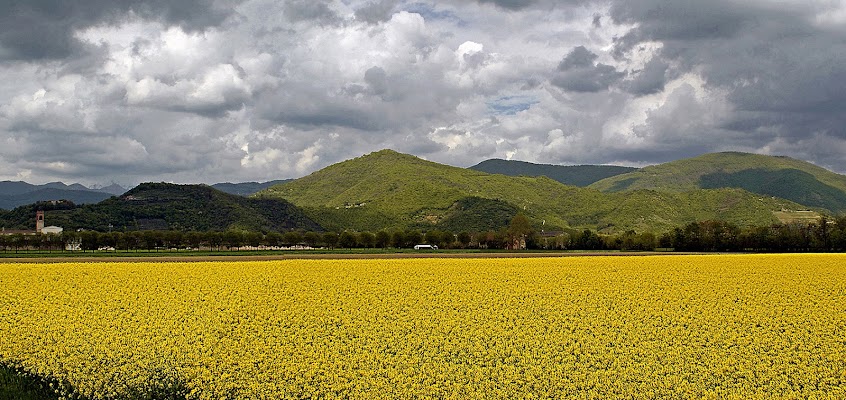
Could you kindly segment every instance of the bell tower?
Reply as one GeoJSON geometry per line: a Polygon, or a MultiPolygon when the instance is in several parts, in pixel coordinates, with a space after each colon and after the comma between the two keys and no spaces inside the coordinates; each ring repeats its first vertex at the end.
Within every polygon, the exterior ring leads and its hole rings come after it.
{"type": "Polygon", "coordinates": [[[37,211],[36,218],[36,233],[42,233],[42,231],[44,227],[44,211],[37,211]]]}

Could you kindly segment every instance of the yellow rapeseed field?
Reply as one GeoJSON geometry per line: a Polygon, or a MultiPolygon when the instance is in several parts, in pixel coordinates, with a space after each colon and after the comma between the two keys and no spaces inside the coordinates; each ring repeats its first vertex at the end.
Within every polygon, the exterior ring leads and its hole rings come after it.
{"type": "Polygon", "coordinates": [[[0,264],[0,363],[51,379],[66,397],[139,398],[179,388],[190,399],[251,398],[452,398],[459,399],[576,398],[716,398],[846,398],[846,255],[753,255],[731,256],[589,257],[530,259],[305,260],[265,262],[43,264],[0,264]]]}

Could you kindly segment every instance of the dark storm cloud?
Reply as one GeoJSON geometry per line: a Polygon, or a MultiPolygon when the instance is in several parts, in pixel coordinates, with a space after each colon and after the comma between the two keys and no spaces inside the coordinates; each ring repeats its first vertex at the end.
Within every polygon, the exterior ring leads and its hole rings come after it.
{"type": "Polygon", "coordinates": [[[596,92],[608,89],[613,84],[620,80],[624,74],[617,72],[613,66],[594,62],[599,57],[583,46],[579,46],[575,48],[559,63],[556,75],[552,78],[552,83],[557,86],[568,91],[577,92],[596,92]]]}
{"type": "MultiPolygon", "coordinates": [[[[824,7],[838,4],[820,3],[803,6],[789,2],[738,2],[723,0],[704,2],[668,2],[660,0],[615,1],[610,11],[612,19],[618,23],[632,24],[637,27],[616,42],[617,54],[621,55],[645,42],[659,42],[663,44],[660,56],[678,66],[683,71],[695,71],[702,75],[709,87],[723,90],[738,112],[726,126],[751,135],[765,131],[785,143],[805,143],[815,137],[846,139],[846,32],[840,22],[826,26],[818,21],[828,12],[824,7]]],[[[654,59],[629,86],[635,94],[647,93],[660,87],[662,65],[654,59]]],[[[842,164],[842,161],[827,160],[832,164],[842,164]]]]}
{"type": "Polygon", "coordinates": [[[474,0],[481,4],[490,4],[507,11],[514,11],[514,12],[535,7],[541,7],[549,9],[557,7],[577,5],[587,4],[591,0],[474,0]]]}
{"type": "Polygon", "coordinates": [[[588,68],[592,67],[594,62],[598,57],[596,54],[588,50],[583,46],[577,46],[567,55],[566,55],[557,68],[562,71],[576,68],[588,68]]]}
{"type": "Polygon", "coordinates": [[[479,0],[480,3],[491,3],[503,8],[514,10],[517,10],[525,8],[534,4],[538,1],[534,0],[479,0]]]}
{"type": "Polygon", "coordinates": [[[281,93],[272,96],[266,101],[257,106],[258,113],[264,119],[296,127],[305,130],[311,130],[329,127],[339,127],[374,132],[385,126],[385,122],[381,119],[366,105],[356,103],[347,99],[333,99],[321,98],[322,94],[313,91],[313,97],[307,100],[298,95],[292,95],[281,93]]]}
{"type": "Polygon", "coordinates": [[[89,179],[90,183],[162,180],[197,182],[223,180],[264,180],[301,176],[329,164],[383,148],[392,148],[454,165],[469,165],[493,157],[552,163],[656,163],[713,151],[734,150],[790,155],[846,172],[846,6],[831,0],[716,0],[709,2],[650,0],[459,0],[445,3],[428,0],[33,0],[0,0],[0,109],[0,167],[6,179],[89,179]]]}
{"type": "Polygon", "coordinates": [[[742,4],[724,0],[706,1],[677,1],[645,0],[615,1],[611,9],[611,18],[618,23],[636,23],[641,25],[631,33],[625,43],[630,43],[636,39],[651,38],[658,40],[699,40],[713,38],[729,38],[734,36],[751,22],[763,16],[753,8],[742,4]]]}
{"type": "Polygon", "coordinates": [[[378,1],[373,1],[366,4],[355,11],[355,16],[357,20],[363,21],[369,23],[376,23],[389,20],[399,0],[376,0],[378,1]]]}
{"type": "Polygon", "coordinates": [[[82,51],[83,45],[72,36],[75,30],[103,23],[114,23],[131,11],[140,18],[159,20],[169,24],[176,24],[188,29],[194,30],[218,24],[224,20],[229,12],[224,8],[215,7],[213,0],[97,0],[84,2],[76,0],[8,0],[0,2],[0,60],[32,60],[65,58],[82,51]]]}
{"type": "Polygon", "coordinates": [[[667,80],[667,73],[669,65],[659,57],[654,57],[645,65],[643,69],[637,73],[632,80],[626,83],[626,89],[631,93],[639,96],[657,93],[664,90],[667,80]]]}
{"type": "Polygon", "coordinates": [[[288,19],[295,22],[306,21],[315,21],[324,24],[330,24],[338,21],[338,17],[329,7],[329,1],[323,0],[289,0],[284,3],[285,13],[288,19]]]}
{"type": "Polygon", "coordinates": [[[375,94],[382,95],[386,93],[388,89],[387,75],[383,68],[377,67],[372,67],[365,72],[364,80],[365,80],[375,94]]]}

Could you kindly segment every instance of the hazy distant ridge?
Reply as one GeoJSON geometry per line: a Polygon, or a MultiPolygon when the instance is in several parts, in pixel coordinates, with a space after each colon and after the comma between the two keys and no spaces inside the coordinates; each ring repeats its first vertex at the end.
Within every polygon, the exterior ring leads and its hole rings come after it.
{"type": "Polygon", "coordinates": [[[585,187],[593,183],[606,178],[635,171],[637,168],[619,166],[601,165],[584,165],[566,166],[560,165],[538,164],[522,161],[495,159],[489,159],[469,168],[493,174],[501,174],[511,176],[528,176],[532,177],[545,176],[567,185],[585,187]]]}
{"type": "MultiPolygon", "coordinates": [[[[101,188],[90,188],[78,183],[68,185],[61,182],[53,182],[41,185],[36,185],[20,181],[2,181],[0,185],[0,209],[10,210],[14,208],[42,201],[67,200],[77,204],[92,204],[100,202],[114,196],[119,196],[127,192],[126,189],[114,183],[101,188]]],[[[226,193],[242,196],[248,196],[274,185],[284,183],[290,180],[275,180],[267,182],[219,183],[211,186],[216,189],[226,193]]]]}
{"type": "Polygon", "coordinates": [[[42,185],[36,185],[18,181],[2,181],[0,185],[0,209],[10,209],[40,201],[61,200],[68,200],[78,204],[87,204],[96,203],[115,195],[123,194],[126,190],[118,185],[114,184],[98,189],[89,188],[77,183],[69,185],[59,182],[53,182],[42,185]]]}
{"type": "Polygon", "coordinates": [[[225,183],[218,183],[210,186],[216,189],[231,194],[242,196],[249,196],[275,185],[285,183],[290,181],[290,179],[285,180],[274,180],[266,182],[254,182],[232,183],[227,182],[225,183]]]}

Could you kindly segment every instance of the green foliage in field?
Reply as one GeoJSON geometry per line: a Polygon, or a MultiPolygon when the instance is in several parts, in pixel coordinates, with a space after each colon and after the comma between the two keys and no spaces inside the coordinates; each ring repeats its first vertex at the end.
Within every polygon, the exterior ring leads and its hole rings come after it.
{"type": "Polygon", "coordinates": [[[513,177],[442,165],[388,150],[384,150],[333,165],[300,179],[257,193],[258,198],[282,198],[302,207],[310,217],[330,230],[349,229],[366,230],[395,229],[432,229],[480,231],[506,226],[515,211],[522,211],[536,227],[543,224],[546,230],[583,227],[613,232],[631,229],[661,231],[699,220],[724,218],[740,225],[765,225],[776,221],[773,212],[786,207],[801,207],[792,202],[766,198],[737,189],[699,190],[687,193],[670,193],[645,190],[628,193],[603,193],[597,190],[564,185],[548,177],[513,177]],[[461,215],[460,209],[472,209],[471,215],[461,215]]]}
{"type": "Polygon", "coordinates": [[[6,366],[0,364],[0,400],[44,400],[59,399],[59,396],[50,389],[48,384],[38,377],[22,373],[6,366]]]}
{"type": "Polygon", "coordinates": [[[731,152],[708,154],[693,158],[647,167],[637,171],[604,179],[589,186],[604,192],[615,192],[647,189],[665,192],[686,192],[701,189],[733,188],[742,189],[758,194],[786,199],[805,206],[805,208],[817,208],[840,214],[846,210],[846,176],[840,175],[806,162],[784,157],[776,157],[752,154],[731,152]]]}
{"type": "Polygon", "coordinates": [[[564,184],[573,186],[584,187],[603,179],[635,171],[637,168],[619,166],[597,165],[580,165],[570,166],[539,164],[513,160],[489,159],[469,168],[471,169],[494,174],[499,174],[511,176],[528,176],[532,177],[545,176],[564,184]]]}
{"type": "Polygon", "coordinates": [[[63,226],[66,230],[85,229],[102,231],[115,230],[174,230],[219,231],[233,229],[256,231],[274,231],[290,229],[319,230],[319,226],[294,205],[279,199],[251,199],[225,193],[204,185],[178,185],[163,183],[144,183],[119,197],[114,197],[94,205],[56,207],[50,203],[21,207],[0,216],[0,225],[10,228],[34,229],[35,209],[47,209],[46,224],[63,226]]]}

